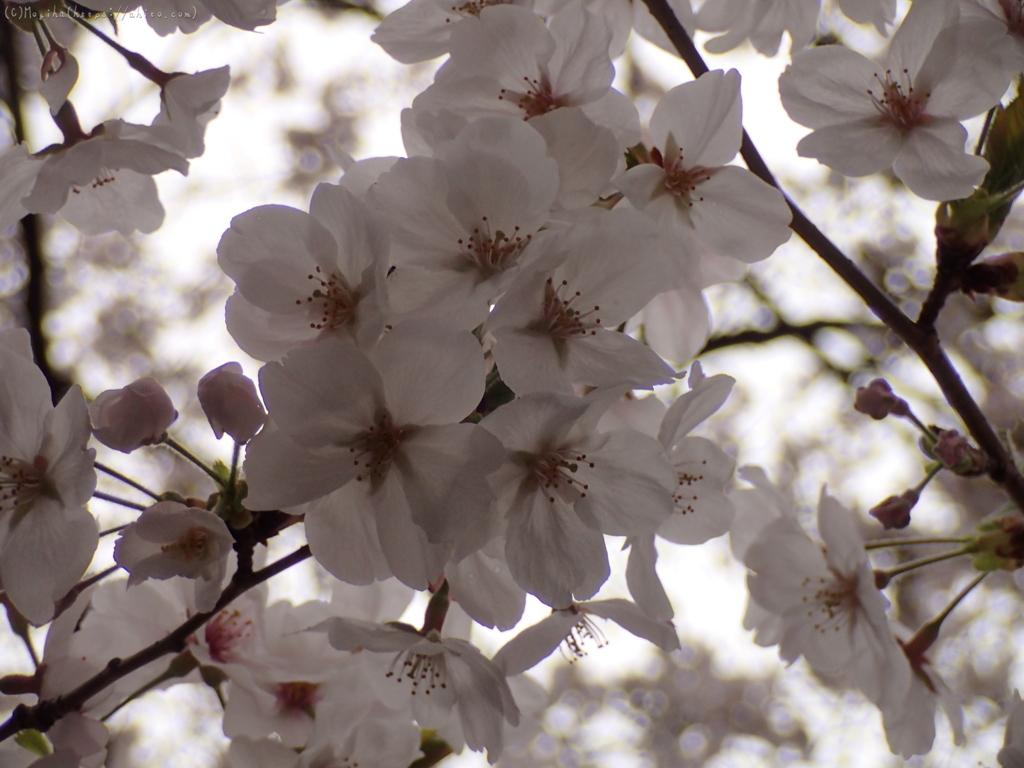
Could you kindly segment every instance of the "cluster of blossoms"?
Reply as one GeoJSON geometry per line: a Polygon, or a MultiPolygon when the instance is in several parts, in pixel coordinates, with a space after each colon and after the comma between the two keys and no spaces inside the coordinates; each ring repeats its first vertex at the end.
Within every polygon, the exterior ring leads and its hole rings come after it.
{"type": "MultiPolygon", "coordinates": [[[[689,434],[727,401],[734,380],[686,365],[706,342],[710,324],[702,289],[743,275],[745,265],[767,258],[790,237],[791,208],[779,190],[733,162],[743,143],[740,74],[710,71],[665,93],[645,126],[630,99],[610,87],[631,27],[666,48],[669,40],[640,3],[479,3],[450,7],[447,0],[414,0],[382,22],[374,37],[396,60],[412,63],[447,54],[432,83],[401,116],[407,157],[353,161],[337,184],[319,184],[306,211],[266,204],[235,216],[218,247],[218,263],[236,287],[226,306],[227,328],[242,351],[263,362],[258,387],[230,362],[200,380],[197,395],[216,436],[235,440],[235,459],[208,502],[163,493],[118,535],[113,558],[130,578],[96,585],[80,583],[97,550],[98,525],[86,506],[97,485],[90,437],[122,453],[159,443],[184,451],[166,432],[178,415],[168,395],[150,378],[87,401],[75,387],[54,407],[23,330],[0,333],[0,576],[9,604],[35,625],[52,621],[38,674],[17,683],[44,699],[74,695],[84,681],[113,672],[140,647],[182,634],[170,665],[147,659],[87,697],[49,732],[53,753],[34,766],[100,765],[107,745],[103,719],[147,685],[202,681],[222,697],[231,768],[370,765],[403,768],[420,757],[422,729],[431,729],[453,749],[485,750],[493,764],[508,743],[532,737],[544,697],[524,673],[563,644],[574,655],[606,618],[667,651],[678,648],[673,608],[657,575],[658,540],[694,546],[731,531],[733,550],[750,571],[747,627],[790,663],[802,655],[815,670],[845,673],[881,711],[892,749],[908,757],[931,749],[936,703],[944,707],[961,739],[959,706],[926,657],[939,625],[904,639],[888,618],[882,589],[894,573],[872,571],[853,513],[822,491],[817,522],[824,549],[807,537],[790,503],[753,467],[740,472],[754,489],[730,492],[736,462],[713,442],[689,434]],[[315,562],[335,577],[334,600],[269,604],[253,566],[268,538],[300,521],[315,562]],[[528,594],[550,607],[551,616],[522,631],[489,659],[468,640],[470,623],[507,631],[520,625],[528,594]],[[629,599],[594,599],[610,577],[607,536],[625,538],[629,599]],[[421,627],[397,622],[415,590],[431,593],[421,627]],[[681,379],[687,389],[668,406],[646,391],[681,379]]],[[[1020,7],[918,1],[894,35],[882,65],[838,45],[807,49],[819,11],[817,2],[709,0],[696,15],[677,2],[681,23],[718,33],[708,50],[728,50],[748,38],[761,52],[774,53],[785,29],[793,39],[793,60],[779,84],[790,117],[814,130],[797,149],[846,175],[864,175],[890,168],[919,196],[943,201],[970,195],[989,169],[985,159],[964,153],[964,120],[996,105],[1021,67],[1020,7]]],[[[149,127],[111,120],[85,133],[68,99],[79,71],[72,54],[53,43],[44,65],[43,93],[66,141],[34,155],[20,144],[0,156],[0,230],[28,214],[57,213],[86,233],[154,231],[163,219],[152,175],[171,168],[185,174],[228,87],[227,67],[187,76],[132,63],[161,88],[161,111],[149,127]]],[[[937,468],[965,475],[983,471],[984,457],[955,431],[924,428],[937,468]]],[[[274,3],[206,3],[180,30],[189,32],[211,15],[247,30],[274,20],[274,3]]],[[[857,402],[873,417],[910,416],[909,405],[877,381],[857,402]]],[[[1005,568],[1017,529],[1005,522],[969,551],[1005,568]]],[[[894,2],[849,2],[842,11],[883,31],[894,18],[894,2]]],[[[906,526],[919,489],[875,514],[888,527],[906,526]]],[[[1018,766],[1018,712],[999,760],[1018,766]]]]}

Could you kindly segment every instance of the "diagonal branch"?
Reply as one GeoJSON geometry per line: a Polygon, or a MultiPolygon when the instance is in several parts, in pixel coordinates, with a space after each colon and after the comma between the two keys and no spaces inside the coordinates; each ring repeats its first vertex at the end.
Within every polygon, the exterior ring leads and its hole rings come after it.
{"type": "Polygon", "coordinates": [[[103,670],[72,691],[56,698],[42,701],[33,706],[19,705],[8,720],[0,726],[0,742],[25,729],[47,730],[60,718],[85,706],[87,701],[112,683],[162,656],[184,650],[188,637],[243,593],[310,556],[310,548],[306,545],[264,568],[232,581],[224,591],[213,610],[194,615],[161,640],[125,659],[112,658],[103,670]]]}
{"type": "MultiPolygon", "coordinates": [[[[994,429],[973,398],[942,348],[935,329],[921,327],[916,324],[837,247],[787,196],[786,200],[792,212],[791,229],[852,288],[879,319],[916,353],[932,374],[949,404],[957,413],[979,446],[989,457],[988,475],[1000,484],[1018,507],[1024,511],[1024,478],[994,429]]],[[[701,55],[666,0],[643,0],[696,78],[709,70],[701,55]]],[[[740,152],[750,171],[767,183],[781,190],[780,186],[744,129],[740,152]]]]}

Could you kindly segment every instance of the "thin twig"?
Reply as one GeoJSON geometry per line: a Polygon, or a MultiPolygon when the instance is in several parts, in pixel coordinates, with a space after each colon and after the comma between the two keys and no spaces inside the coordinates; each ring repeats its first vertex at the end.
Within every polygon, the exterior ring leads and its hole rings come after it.
{"type": "Polygon", "coordinates": [[[946,543],[955,543],[964,544],[970,541],[971,537],[956,538],[952,537],[925,537],[921,538],[887,539],[882,539],[870,541],[864,544],[864,549],[869,550],[914,545],[920,545],[946,543]]]}
{"type": "Polygon", "coordinates": [[[872,326],[868,323],[854,323],[838,321],[817,321],[796,325],[780,320],[774,327],[768,330],[749,329],[730,334],[725,334],[710,338],[699,354],[705,353],[742,344],[759,344],[781,338],[796,338],[810,343],[817,332],[824,329],[834,329],[851,331],[869,329],[882,329],[883,325],[872,326]]]}
{"type": "Polygon", "coordinates": [[[189,637],[241,594],[309,557],[311,552],[306,545],[268,566],[228,585],[213,610],[192,616],[165,637],[125,659],[112,658],[104,669],[67,694],[39,702],[34,706],[19,705],[7,721],[0,726],[0,742],[27,728],[45,732],[58,720],[68,714],[82,709],[91,698],[113,683],[138,669],[167,654],[180,652],[185,649],[189,637]]]}
{"type": "Polygon", "coordinates": [[[99,491],[94,491],[92,495],[97,498],[129,508],[141,511],[147,509],[147,506],[134,502],[119,498],[119,497],[99,491]]]}
{"type": "Polygon", "coordinates": [[[202,470],[213,479],[216,485],[220,487],[223,481],[221,477],[217,474],[206,464],[178,442],[166,435],[162,441],[163,443],[202,470]]]}
{"type": "MultiPolygon", "coordinates": [[[[1003,487],[1019,509],[1024,510],[1024,477],[944,352],[934,329],[919,327],[838,248],[790,199],[785,197],[793,215],[791,229],[851,287],[878,318],[918,355],[938,384],[950,406],[955,410],[979,446],[990,457],[989,476],[1003,487]]],[[[694,75],[699,76],[709,70],[693,42],[676,17],[666,0],[643,0],[694,75]]],[[[782,190],[747,133],[744,130],[740,152],[750,171],[767,183],[782,190]]]]}
{"type": "Polygon", "coordinates": [[[99,462],[94,462],[95,468],[144,493],[157,501],[160,501],[160,496],[146,487],[121,473],[99,462]]]}

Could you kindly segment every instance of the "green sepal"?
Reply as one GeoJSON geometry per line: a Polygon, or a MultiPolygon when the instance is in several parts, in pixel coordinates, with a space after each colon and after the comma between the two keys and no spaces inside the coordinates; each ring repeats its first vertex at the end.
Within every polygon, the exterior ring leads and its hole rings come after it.
{"type": "Polygon", "coordinates": [[[17,733],[14,739],[17,744],[29,751],[41,757],[45,757],[51,754],[53,750],[49,742],[43,733],[34,729],[26,729],[17,733]]]}

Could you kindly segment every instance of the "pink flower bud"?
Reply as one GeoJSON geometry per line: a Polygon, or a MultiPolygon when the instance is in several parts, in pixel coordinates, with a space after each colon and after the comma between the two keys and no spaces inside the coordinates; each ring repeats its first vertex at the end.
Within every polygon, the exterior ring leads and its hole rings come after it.
{"type": "Polygon", "coordinates": [[[870,416],[876,420],[880,420],[891,414],[898,416],[906,416],[909,412],[909,406],[905,401],[894,395],[888,383],[882,379],[875,379],[865,387],[858,387],[854,405],[855,410],[870,416]]]}
{"type": "Polygon", "coordinates": [[[218,440],[227,432],[237,443],[246,443],[262,428],[267,416],[252,380],[243,375],[241,365],[236,362],[230,362],[215,369],[204,376],[198,384],[198,399],[218,440]]]}
{"type": "Polygon", "coordinates": [[[902,529],[908,526],[911,520],[911,511],[919,499],[919,493],[911,488],[899,496],[890,496],[870,510],[869,514],[877,519],[886,530],[893,529],[902,529]]]}
{"type": "Polygon", "coordinates": [[[966,437],[962,435],[956,430],[943,430],[932,449],[933,453],[945,467],[957,474],[968,476],[984,474],[986,466],[986,456],[980,450],[970,445],[966,437]]]}
{"type": "Polygon", "coordinates": [[[118,451],[129,453],[144,445],[150,445],[163,439],[170,424],[177,418],[178,414],[165,390],[153,379],[147,377],[136,381],[121,389],[104,391],[89,405],[89,412],[94,436],[103,444],[118,451]]]}

